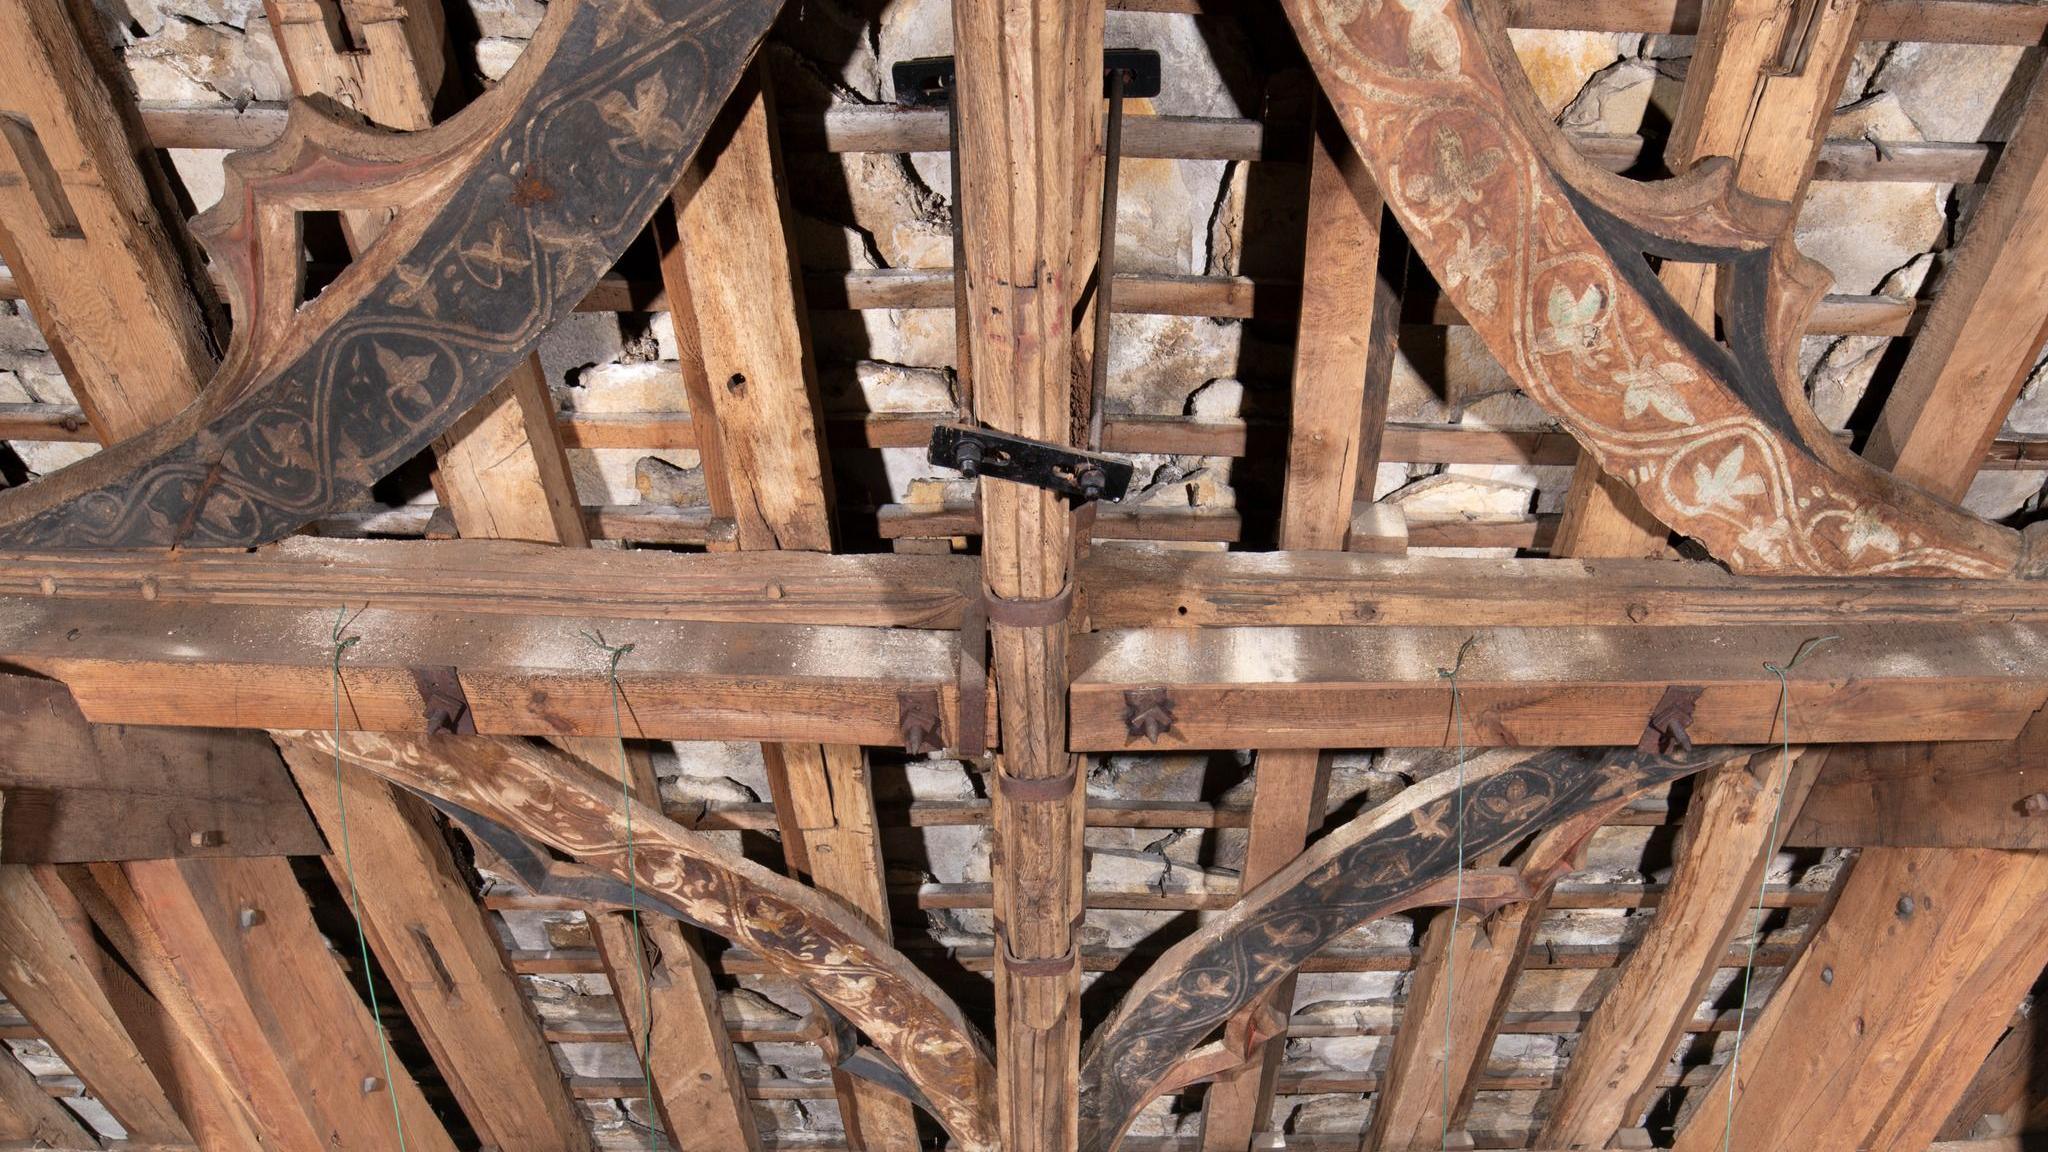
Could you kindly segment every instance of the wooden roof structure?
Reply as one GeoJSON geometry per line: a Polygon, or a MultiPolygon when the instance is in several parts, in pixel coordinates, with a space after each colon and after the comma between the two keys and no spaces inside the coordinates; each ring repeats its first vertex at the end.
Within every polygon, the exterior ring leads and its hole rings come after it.
{"type": "MultiPolygon", "coordinates": [[[[1865,42],[2048,43],[2048,5],[1981,0],[1289,0],[1248,15],[1278,28],[1314,92],[1261,118],[1129,117],[1117,154],[1292,168],[1308,251],[1294,277],[1102,273],[1104,0],[954,0],[951,105],[779,116],[762,42],[787,14],[772,0],[558,0],[506,79],[462,100],[440,0],[265,0],[293,102],[210,110],[137,103],[81,0],[0,0],[0,294],[27,303],[78,404],[0,404],[0,441],[99,444],[79,463],[0,489],[0,1035],[0,1149],[781,1149],[1067,1152],[1494,1148],[2014,1152],[2048,1138],[2035,992],[2048,962],[2048,546],[2038,525],[1989,522],[1961,506],[1979,470],[2043,468],[2048,450],[2001,432],[2048,333],[2048,78],[2003,143],[1829,140],[1845,69],[1865,42]],[[1090,503],[987,474],[971,502],[862,504],[834,466],[959,424],[1073,449],[1095,423],[1101,451],[1270,460],[1274,498],[1226,510],[1090,503]],[[802,265],[785,152],[954,153],[954,267],[838,272],[802,265]],[[1257,320],[1289,346],[1285,411],[1223,420],[1098,409],[1096,310],[1257,320]],[[1811,181],[1981,183],[1948,266],[1923,301],[1836,294],[1791,236],[1811,181]],[[1563,28],[1697,36],[1678,114],[1663,137],[1565,134],[1535,102],[1508,31],[1563,28]],[[957,409],[852,415],[824,409],[810,327],[820,312],[951,310],[957,409]],[[534,349],[576,310],[669,313],[688,403],[638,415],[561,411],[534,349]],[[1404,328],[1466,327],[1558,428],[1521,433],[1388,420],[1390,367],[1404,328]],[[1562,515],[1412,524],[1373,491],[1381,461],[1572,465],[1562,515]],[[1808,331],[1906,338],[1868,434],[1846,443],[1813,414],[1797,364],[1808,331]],[[1242,839],[1233,885],[1104,888],[1088,866],[1105,830],[1207,831],[1242,839]],[[590,504],[567,453],[607,447],[696,450],[706,489],[697,506],[590,504]],[[664,792],[654,753],[675,740],[756,745],[770,795],[687,804],[664,792]],[[1236,766],[1245,788],[1139,801],[1091,796],[1089,765],[1168,754],[1236,766]],[[904,878],[910,832],[986,828],[986,882],[904,878]],[[187,221],[156,152],[234,147],[221,202],[187,221]],[[1332,799],[1333,763],[1358,749],[1426,750],[1430,765],[1377,794],[1332,799]],[[1378,1015],[1319,1015],[1296,983],[1360,971],[1401,975],[1378,1015]],[[1613,830],[1641,829],[1669,870],[1597,879],[1587,856],[1613,830]],[[1369,1071],[1290,1066],[1295,1041],[1379,1037],[1369,1071]],[[912,797],[893,783],[941,754],[974,782],[969,797],[912,797]],[[1557,915],[1627,910],[1628,930],[1604,945],[1546,937],[1557,915]],[[1495,1055],[1513,1037],[1555,1038],[1555,1074],[1501,1071],[1495,1055]],[[1366,1097],[1350,1128],[1308,1127],[1279,1100],[1366,1097]],[[764,1122],[764,1102],[828,1101],[838,1123],[807,1134],[764,1122]],[[596,988],[603,1016],[549,1014],[538,978],[596,988]],[[379,483],[428,463],[435,503],[382,507],[379,483]],[[1159,914],[1141,946],[1100,945],[1091,916],[1159,914]],[[802,1011],[748,1019],[736,993],[773,984],[802,1011]],[[814,1051],[818,1076],[769,1074],[765,1049],[814,1051]],[[339,227],[345,264],[308,259],[314,219],[339,227]],[[985,944],[938,932],[936,913],[986,915],[985,944]],[[561,934],[536,948],[506,925],[538,912],[561,934]],[[1581,981],[1564,1011],[1530,991],[1558,973],[1581,981]]],[[[1212,0],[1117,0],[1111,8],[1222,17],[1212,0]]]]}

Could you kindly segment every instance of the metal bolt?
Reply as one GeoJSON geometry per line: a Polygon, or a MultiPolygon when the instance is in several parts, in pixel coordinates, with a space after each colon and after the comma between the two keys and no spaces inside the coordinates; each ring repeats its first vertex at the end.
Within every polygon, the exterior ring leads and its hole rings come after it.
{"type": "Polygon", "coordinates": [[[238,921],[240,928],[244,931],[248,931],[265,922],[266,916],[261,910],[251,906],[244,906],[239,910],[238,921]]]}
{"type": "Polygon", "coordinates": [[[966,477],[973,478],[979,475],[983,456],[983,449],[979,443],[969,440],[963,440],[957,445],[955,453],[956,468],[966,477]]]}
{"type": "Polygon", "coordinates": [[[1077,478],[1083,498],[1092,501],[1100,498],[1105,490],[1107,481],[1106,475],[1101,467],[1091,464],[1082,468],[1077,478]]]}
{"type": "Polygon", "coordinates": [[[1824,966],[1821,973],[1821,979],[1824,985],[1831,985],[1834,981],[1834,969],[1830,966],[1824,966]]]}
{"type": "Polygon", "coordinates": [[[2021,806],[2024,815],[2031,817],[2048,814],[2048,792],[2038,792],[2028,796],[2022,801],[2021,806]]]}
{"type": "Polygon", "coordinates": [[[223,833],[217,829],[191,832],[189,839],[191,846],[195,848],[207,848],[220,846],[224,840],[223,833]]]}
{"type": "Polygon", "coordinates": [[[1902,895],[1899,899],[1896,906],[1897,913],[1901,919],[1910,918],[1915,912],[1915,903],[1911,895],[1902,895]]]}

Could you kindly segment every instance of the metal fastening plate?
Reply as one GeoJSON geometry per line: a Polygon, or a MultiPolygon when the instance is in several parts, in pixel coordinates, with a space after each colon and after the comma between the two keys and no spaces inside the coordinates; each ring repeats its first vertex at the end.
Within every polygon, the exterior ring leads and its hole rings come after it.
{"type": "Polygon", "coordinates": [[[935,426],[927,453],[930,463],[959,471],[968,476],[987,476],[1042,488],[1079,501],[1103,500],[1118,501],[1127,493],[1134,474],[1130,463],[1115,458],[966,425],[950,424],[935,426]]]}

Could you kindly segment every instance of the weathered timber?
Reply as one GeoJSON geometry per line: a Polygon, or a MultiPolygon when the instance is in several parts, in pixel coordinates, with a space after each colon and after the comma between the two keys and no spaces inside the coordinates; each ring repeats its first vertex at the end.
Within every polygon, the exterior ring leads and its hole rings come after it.
{"type": "Polygon", "coordinates": [[[78,16],[96,22],[97,12],[58,0],[9,0],[0,6],[0,40],[9,44],[9,66],[0,72],[0,250],[98,438],[108,444],[133,438],[194,398],[213,365],[208,311],[188,286],[193,266],[179,224],[159,212],[162,176],[135,123],[126,80],[104,51],[99,28],[78,26],[78,16]]]}
{"type": "MultiPolygon", "coordinates": [[[[882,1050],[963,1148],[994,1147],[994,1071],[983,1042],[943,993],[859,917],[798,882],[769,871],[643,809],[635,812],[631,853],[642,911],[672,915],[732,939],[842,1013],[882,1050]]],[[[624,808],[614,782],[558,752],[488,738],[443,736],[435,738],[366,737],[348,741],[344,759],[432,798],[458,816],[467,813],[568,854],[598,873],[624,878],[628,859],[624,808]]],[[[625,884],[611,883],[600,898],[610,901],[633,898],[625,884]]],[[[332,734],[307,733],[305,741],[332,754],[332,734]]]]}
{"type": "MultiPolygon", "coordinates": [[[[891,629],[664,623],[597,618],[517,622],[502,632],[476,616],[369,609],[351,616],[348,632],[361,638],[342,661],[342,724],[347,730],[428,731],[427,709],[410,669],[424,665],[455,667],[479,731],[504,734],[608,735],[615,731],[604,662],[578,631],[600,629],[612,642],[638,645],[620,671],[626,735],[637,738],[830,740],[885,745],[899,742],[899,690],[935,689],[943,715],[954,715],[959,698],[955,646],[951,634],[891,629]]],[[[181,726],[299,728],[333,726],[330,662],[335,610],[8,600],[0,603],[0,660],[66,682],[90,721],[181,726]]]]}
{"type": "MultiPolygon", "coordinates": [[[[952,96],[959,121],[959,183],[967,363],[972,365],[974,417],[998,432],[1070,445],[1087,418],[1078,368],[1087,345],[1074,334],[1086,301],[1095,211],[1089,193],[1102,122],[1101,71],[1104,20],[1101,0],[963,0],[952,7],[958,82],[952,96]]],[[[997,1102],[999,1131],[1004,1152],[1073,1152],[1076,1139],[1076,1072],[1081,1032],[1079,933],[1083,876],[1084,773],[1066,735],[1071,536],[1068,505],[1048,490],[986,477],[981,482],[983,579],[991,596],[990,663],[1000,693],[1000,745],[992,802],[995,868],[997,1102]]]]}
{"type": "MultiPolygon", "coordinates": [[[[1187,1085],[1233,1065],[1232,1038],[1205,1046],[1204,1041],[1324,946],[1363,922],[1415,906],[1449,902],[1458,889],[1470,899],[1497,902],[1528,894],[1532,877],[1498,870],[1451,879],[1457,860],[1456,779],[1440,773],[1326,836],[1230,909],[1172,948],[1140,978],[1088,1044],[1081,1075],[1082,1152],[1111,1152],[1140,1107],[1161,1089],[1187,1085]]],[[[1635,792],[1690,774],[1739,753],[1722,750],[1667,757],[1631,752],[1602,755],[1560,751],[1475,771],[1464,781],[1463,848],[1477,856],[1548,826],[1582,825],[1582,835],[1635,792]]]]}
{"type": "MultiPolygon", "coordinates": [[[[1732,1117],[1722,1104],[1698,1108],[1676,1139],[1677,1152],[1719,1150],[1727,1123],[1743,1147],[1812,1148],[1819,1152],[1922,1148],[1935,1136],[2048,958],[2048,855],[1978,849],[1871,849],[1861,855],[1832,914],[1751,1027],[1743,1052],[1732,1117]]],[[[1724,1100],[1730,1068],[1723,1063],[1705,1098],[1724,1100]]]]}
{"type": "Polygon", "coordinates": [[[2048,280],[2042,276],[2048,242],[2039,224],[2048,205],[2048,84],[2036,83],[2022,111],[2020,125],[1980,203],[1964,222],[1962,238],[1936,287],[1935,303],[1913,343],[1863,451],[1866,459],[1949,499],[1962,499],[2019,392],[2044,338],[2048,338],[2048,280]]]}
{"type": "Polygon", "coordinates": [[[1771,841],[1772,832],[1784,837],[1775,814],[1780,804],[1796,812],[1804,799],[1825,751],[1788,758],[1779,750],[1768,750],[1744,764],[1731,762],[1712,770],[1696,788],[1676,859],[1672,888],[1613,985],[1601,999],[1581,1036],[1538,1140],[1561,1147],[1604,1147],[1616,1131],[1639,1123],[1669,1055],[1698,1008],[1715,973],[1712,959],[1725,953],[1754,907],[1765,867],[1780,845],[1771,841]]]}
{"type": "Polygon", "coordinates": [[[258,1129],[279,1147],[383,1147],[397,1144],[394,1093],[408,1146],[426,1152],[452,1152],[454,1144],[411,1076],[395,1063],[388,1080],[371,1014],[314,922],[306,895],[287,860],[272,858],[136,861],[120,866],[133,895],[135,914],[145,918],[204,1021],[201,1034],[220,1054],[258,1129]]]}
{"type": "Polygon", "coordinates": [[[942,557],[880,556],[836,557],[807,553],[704,556],[648,551],[571,551],[512,543],[360,541],[337,542],[295,538],[250,553],[123,551],[0,553],[0,595],[292,608],[366,604],[403,611],[439,611],[484,616],[533,614],[577,621],[595,615],[617,620],[788,623],[924,629],[956,629],[977,577],[972,561],[942,557]]]}
{"type": "Polygon", "coordinates": [[[569,1152],[590,1147],[588,1137],[518,984],[505,967],[493,929],[477,903],[431,810],[412,796],[360,771],[337,775],[331,757],[285,735],[279,743],[304,796],[334,844],[343,843],[343,803],[346,807],[347,843],[363,881],[351,893],[343,862],[335,860],[337,885],[351,898],[385,975],[475,1131],[505,1152],[569,1152]]]}
{"type": "MultiPolygon", "coordinates": [[[[624,1026],[618,1042],[632,1044],[644,1070],[638,1093],[652,1089],[665,1140],[681,1152],[759,1152],[762,1145],[698,932],[689,925],[673,919],[577,901],[566,905],[584,912],[624,1026]]],[[[623,774],[619,790],[623,806],[629,781],[633,805],[658,805],[658,787],[648,749],[601,738],[560,738],[555,743],[603,775],[623,774]]]]}
{"type": "Polygon", "coordinates": [[[1081,564],[1092,623],[1102,630],[1167,626],[1442,626],[1558,628],[1889,623],[2048,622],[2048,604],[2028,582],[1955,579],[1761,577],[1732,575],[1715,564],[1611,559],[1475,559],[1357,555],[1190,552],[1138,544],[1094,548],[1081,564]]]}
{"type": "Polygon", "coordinates": [[[197,856],[320,854],[325,848],[273,746],[259,733],[88,724],[62,683],[0,674],[0,788],[8,797],[0,822],[0,859],[20,863],[55,863],[197,856]]]}
{"type": "MultiPolygon", "coordinates": [[[[1548,629],[1543,628],[1259,628],[1101,632],[1073,639],[1072,742],[1081,751],[1295,747],[1447,746],[1456,742],[1445,676],[1462,645],[1474,640],[1459,677],[1468,745],[1632,744],[1667,686],[1680,685],[1703,689],[1690,734],[1695,743],[1753,743],[1775,736],[1780,681],[1763,665],[1785,662],[1814,631],[1795,628],[1548,629]],[[1127,691],[1163,689],[1173,702],[1177,721],[1155,744],[1126,726],[1127,691]]],[[[1793,729],[1810,742],[2012,738],[2048,695],[2048,635],[2037,625],[1828,627],[1839,639],[1809,656],[1788,677],[1793,729]]]]}
{"type": "Polygon", "coordinates": [[[2007,575],[2018,566],[2018,536],[1875,470],[1834,442],[1806,407],[1795,364],[1799,338],[1825,284],[1789,241],[1790,211],[1747,194],[1729,165],[1703,165],[1677,181],[1654,187],[1620,180],[1573,153],[1540,111],[1494,13],[1455,6],[1407,15],[1301,0],[1286,7],[1312,65],[1418,252],[1524,391],[1564,421],[1609,472],[1626,477],[1650,511],[1740,570],[1752,572],[2007,575]],[[1681,262],[1730,264],[1726,347],[1715,342],[1654,281],[1645,252],[1681,262]],[[1385,176],[1397,166],[1405,178],[1389,186],[1385,176]]]}
{"type": "Polygon", "coordinates": [[[35,872],[24,865],[0,864],[0,987],[11,1006],[25,1017],[121,1125],[132,1140],[187,1144],[193,1138],[98,982],[93,960],[74,944],[35,872]]]}
{"type": "Polygon", "coordinates": [[[2015,740],[1922,744],[1836,746],[1831,752],[1804,806],[1788,811],[1787,843],[1799,846],[2048,849],[2048,768],[2042,761],[2048,744],[2048,714],[2037,714],[2015,740]]]}
{"type": "Polygon", "coordinates": [[[0,541],[61,547],[250,544],[272,539],[364,496],[373,482],[417,453],[521,362],[550,322],[580,300],[661,203],[775,13],[773,0],[702,5],[676,0],[578,4],[552,9],[522,63],[506,81],[447,124],[399,139],[353,127],[298,104],[285,138],[231,166],[229,192],[204,221],[216,261],[233,269],[237,341],[219,378],[178,418],[44,481],[0,494],[0,541]],[[380,207],[404,196],[430,196],[438,210],[404,214],[316,300],[298,304],[297,209],[380,207]],[[601,153],[605,162],[578,166],[573,180],[550,176],[562,150],[601,153]]]}

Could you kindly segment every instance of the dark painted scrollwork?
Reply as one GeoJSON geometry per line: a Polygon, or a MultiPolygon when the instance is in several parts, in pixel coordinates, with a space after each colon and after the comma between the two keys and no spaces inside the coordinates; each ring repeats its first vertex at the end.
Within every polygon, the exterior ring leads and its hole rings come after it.
{"type": "MultiPolygon", "coordinates": [[[[1226,1058],[1203,1064],[1208,1037],[1235,1026],[1268,990],[1338,938],[1367,921],[1421,905],[1450,902],[1457,861],[1456,784],[1446,772],[1416,786],[1327,836],[1216,919],[1162,955],[1091,1038],[1082,1059],[1080,1132],[1082,1152],[1111,1152],[1136,1114],[1155,1094],[1214,1075],[1230,1064],[1226,1058]]],[[[1558,825],[1591,825],[1629,796],[1755,750],[1718,747],[1675,755],[1560,750],[1471,775],[1466,784],[1465,850],[1468,860],[1558,825]]],[[[1467,899],[1497,902],[1515,897],[1492,872],[1468,880],[1467,899]]]]}
{"type": "Polygon", "coordinates": [[[547,327],[585,295],[665,199],[780,6],[779,0],[576,0],[555,5],[524,59],[501,86],[445,125],[407,137],[348,125],[301,101],[282,140],[233,159],[225,198],[199,222],[209,248],[230,278],[238,331],[228,361],[200,400],[175,420],[34,485],[0,493],[0,546],[27,548],[251,545],[280,538],[315,518],[362,500],[376,481],[422,449],[522,361],[547,327]],[[383,207],[409,204],[381,239],[315,300],[300,304],[296,213],[307,208],[383,207]]]}

